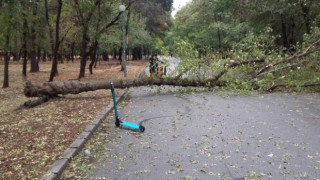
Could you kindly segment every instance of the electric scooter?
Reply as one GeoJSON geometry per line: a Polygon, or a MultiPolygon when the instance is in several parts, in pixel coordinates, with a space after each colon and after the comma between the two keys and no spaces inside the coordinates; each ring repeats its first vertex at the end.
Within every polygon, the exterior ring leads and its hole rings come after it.
{"type": "Polygon", "coordinates": [[[145,132],[143,131],[145,131],[145,127],[141,125],[133,123],[122,121],[119,119],[118,115],[116,99],[114,87],[113,83],[111,83],[111,89],[113,100],[114,105],[115,119],[116,117],[115,125],[118,127],[126,128],[131,129],[135,131],[145,132]]]}

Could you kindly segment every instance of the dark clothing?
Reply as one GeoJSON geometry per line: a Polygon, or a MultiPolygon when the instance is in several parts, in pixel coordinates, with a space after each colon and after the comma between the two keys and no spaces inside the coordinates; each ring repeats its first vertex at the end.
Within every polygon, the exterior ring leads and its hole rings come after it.
{"type": "Polygon", "coordinates": [[[150,73],[155,73],[157,70],[158,65],[158,61],[157,58],[151,57],[149,60],[149,69],[150,73]]]}

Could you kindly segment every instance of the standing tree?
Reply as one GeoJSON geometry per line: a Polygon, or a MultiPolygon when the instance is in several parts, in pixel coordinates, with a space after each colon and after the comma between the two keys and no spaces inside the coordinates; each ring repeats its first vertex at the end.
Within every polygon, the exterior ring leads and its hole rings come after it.
{"type": "Polygon", "coordinates": [[[55,42],[54,46],[52,66],[50,76],[49,81],[53,81],[54,77],[57,75],[58,71],[58,52],[60,44],[61,43],[59,34],[60,32],[60,20],[62,7],[63,3],[62,0],[58,0],[57,16],[56,20],[55,33],[55,42]]]}
{"type": "Polygon", "coordinates": [[[37,35],[36,28],[37,24],[38,8],[38,2],[33,0],[34,1],[30,1],[30,7],[32,11],[31,20],[31,31],[29,39],[30,43],[29,49],[30,47],[30,52],[29,52],[31,64],[30,68],[30,72],[39,72],[39,63],[37,62],[36,55],[36,37],[37,39],[36,33],[37,35]]]}
{"type": "MultiPolygon", "coordinates": [[[[108,30],[118,22],[119,18],[122,13],[118,11],[119,3],[116,1],[106,1],[108,2],[98,0],[92,1],[83,1],[73,0],[73,6],[77,13],[77,17],[81,30],[82,35],[80,54],[81,58],[80,65],[79,79],[84,77],[85,73],[87,58],[94,50],[98,45],[98,39],[100,35],[108,30]],[[97,26],[92,26],[93,19],[99,17],[95,15],[99,13],[94,10],[100,5],[106,9],[111,9],[108,11],[100,11],[108,14],[100,14],[104,17],[110,17],[110,19],[105,19],[108,21],[100,22],[107,25],[100,27],[100,28],[91,39],[89,34],[92,29],[97,26]],[[88,46],[91,40],[92,45],[89,48],[88,46]],[[116,12],[111,10],[116,9],[116,12]]],[[[128,10],[134,2],[130,2],[127,6],[128,10]]]]}
{"type": "Polygon", "coordinates": [[[0,47],[2,47],[4,51],[4,75],[3,88],[5,88],[9,87],[9,62],[10,58],[11,46],[12,43],[10,42],[13,37],[16,39],[17,34],[12,32],[15,30],[14,32],[18,32],[17,30],[21,29],[21,16],[19,16],[20,5],[17,0],[6,0],[1,2],[0,11],[0,47]]]}

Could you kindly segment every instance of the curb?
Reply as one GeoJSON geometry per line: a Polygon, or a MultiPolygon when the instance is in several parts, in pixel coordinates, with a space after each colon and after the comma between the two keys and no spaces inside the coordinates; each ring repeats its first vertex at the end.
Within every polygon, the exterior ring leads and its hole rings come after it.
{"type": "MultiPolygon", "coordinates": [[[[93,120],[69,147],[68,147],[57,161],[55,161],[47,173],[43,176],[42,176],[41,180],[56,180],[61,176],[62,172],[66,169],[67,165],[71,162],[72,158],[82,149],[85,143],[89,140],[92,135],[97,129],[101,123],[113,109],[113,102],[111,101],[109,105],[93,120]]],[[[128,91],[129,90],[122,90],[120,94],[116,99],[117,105],[119,102],[124,96],[128,91]]]]}

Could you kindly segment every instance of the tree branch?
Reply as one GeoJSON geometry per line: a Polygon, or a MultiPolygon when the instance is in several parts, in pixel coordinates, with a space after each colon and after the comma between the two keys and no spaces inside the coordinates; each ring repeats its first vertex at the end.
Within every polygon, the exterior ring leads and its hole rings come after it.
{"type": "Polygon", "coordinates": [[[219,73],[213,78],[216,82],[217,81],[231,68],[239,66],[244,65],[250,64],[261,63],[265,62],[265,59],[260,59],[256,60],[251,60],[238,62],[234,62],[228,65],[219,73]]]}
{"type": "Polygon", "coordinates": [[[311,54],[320,50],[320,48],[319,47],[312,50],[310,49],[312,48],[318,44],[320,43],[320,40],[318,40],[310,45],[306,50],[306,51],[300,54],[296,54],[287,58],[285,58],[281,60],[270,64],[259,69],[253,76],[254,79],[264,72],[274,66],[285,63],[289,62],[295,59],[307,56],[310,54],[311,54]]]}
{"type": "Polygon", "coordinates": [[[320,88],[320,83],[306,83],[304,84],[299,86],[299,85],[282,84],[279,84],[273,85],[265,91],[270,92],[271,92],[275,90],[276,88],[283,87],[291,88],[300,87],[317,87],[319,86],[320,88]]]}

